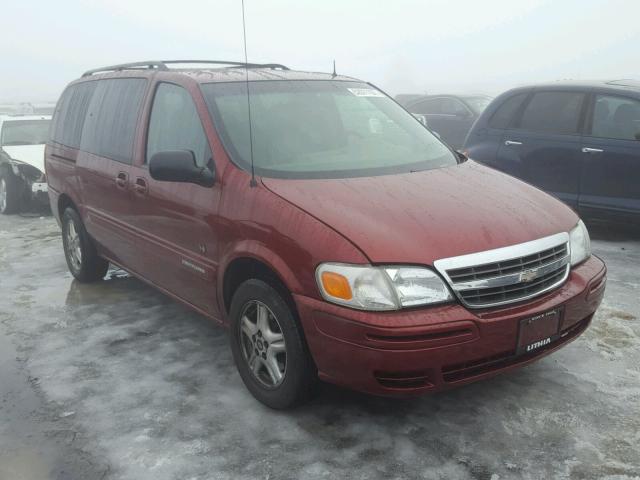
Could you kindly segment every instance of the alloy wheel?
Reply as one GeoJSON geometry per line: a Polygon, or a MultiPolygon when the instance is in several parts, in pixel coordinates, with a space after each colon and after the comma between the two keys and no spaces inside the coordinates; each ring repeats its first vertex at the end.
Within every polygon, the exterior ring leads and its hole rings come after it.
{"type": "Polygon", "coordinates": [[[0,212],[4,212],[6,208],[7,202],[7,186],[5,178],[0,178],[0,212]]]}
{"type": "Polygon", "coordinates": [[[274,388],[280,385],[284,379],[286,372],[286,365],[287,357],[285,341],[281,326],[272,311],[263,303],[253,299],[244,306],[239,324],[241,346],[243,357],[254,377],[266,388],[274,388]]]}
{"type": "Polygon", "coordinates": [[[82,261],[82,253],[80,240],[80,236],[77,231],[74,220],[67,222],[65,236],[66,237],[67,249],[70,261],[75,270],[80,270],[82,261]]]}

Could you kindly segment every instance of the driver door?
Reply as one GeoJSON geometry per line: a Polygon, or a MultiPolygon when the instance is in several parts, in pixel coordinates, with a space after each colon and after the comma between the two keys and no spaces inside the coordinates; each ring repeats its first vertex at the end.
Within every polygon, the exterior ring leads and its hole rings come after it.
{"type": "Polygon", "coordinates": [[[188,150],[193,152],[197,165],[214,170],[210,146],[200,119],[200,114],[191,93],[185,87],[173,83],[159,82],[156,87],[148,117],[146,149],[131,170],[131,180],[136,216],[136,225],[138,233],[138,250],[143,253],[137,261],[137,268],[140,274],[153,283],[204,311],[216,315],[215,284],[217,269],[217,212],[220,195],[219,182],[210,188],[190,183],[153,180],[149,174],[148,163],[155,153],[178,150],[188,150]]]}

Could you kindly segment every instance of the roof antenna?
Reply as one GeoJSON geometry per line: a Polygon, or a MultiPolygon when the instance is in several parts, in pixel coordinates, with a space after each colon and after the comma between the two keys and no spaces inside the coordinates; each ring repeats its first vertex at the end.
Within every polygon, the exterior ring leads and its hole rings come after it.
{"type": "Polygon", "coordinates": [[[337,76],[336,69],[336,63],[334,58],[333,63],[333,67],[332,78],[335,78],[337,76]]]}
{"type": "Polygon", "coordinates": [[[257,187],[257,183],[255,177],[253,145],[251,111],[250,98],[248,63],[246,33],[246,31],[244,0],[242,0],[243,39],[244,41],[245,69],[246,90],[248,113],[249,129],[250,151],[251,173],[250,187],[257,187]]]}

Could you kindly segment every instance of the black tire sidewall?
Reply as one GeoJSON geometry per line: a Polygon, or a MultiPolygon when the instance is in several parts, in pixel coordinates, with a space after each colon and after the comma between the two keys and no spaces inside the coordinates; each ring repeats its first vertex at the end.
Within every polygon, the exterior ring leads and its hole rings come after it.
{"type": "Polygon", "coordinates": [[[92,240],[88,234],[80,217],[76,210],[72,208],[67,208],[64,212],[62,218],[62,235],[65,257],[69,270],[76,279],[82,282],[89,282],[98,280],[104,277],[108,267],[108,263],[98,256],[92,240]],[[73,222],[77,233],[80,239],[80,245],[82,256],[79,269],[74,268],[69,255],[66,233],[69,222],[73,222]]]}
{"type": "Polygon", "coordinates": [[[297,405],[306,399],[311,392],[313,384],[317,376],[304,341],[303,333],[296,319],[292,310],[277,290],[262,280],[256,279],[250,279],[239,286],[233,297],[229,313],[230,323],[230,336],[232,353],[237,367],[244,384],[257,399],[269,407],[277,409],[284,409],[297,405]],[[262,385],[254,376],[246,362],[242,351],[240,331],[240,317],[246,304],[254,299],[266,305],[276,317],[283,333],[287,354],[287,364],[284,378],[281,384],[273,388],[268,388],[262,385]]]}

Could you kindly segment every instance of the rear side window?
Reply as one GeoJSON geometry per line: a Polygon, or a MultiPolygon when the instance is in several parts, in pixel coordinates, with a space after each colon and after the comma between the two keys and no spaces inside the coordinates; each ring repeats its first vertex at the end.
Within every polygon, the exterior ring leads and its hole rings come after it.
{"type": "Polygon", "coordinates": [[[448,97],[443,99],[442,110],[442,114],[446,115],[461,116],[465,116],[471,113],[468,109],[462,102],[457,99],[448,97]]]}
{"type": "Polygon", "coordinates": [[[50,139],[58,143],[62,143],[61,140],[63,133],[63,125],[66,112],[68,108],[68,103],[73,91],[72,92],[73,87],[68,87],[59,98],[53,113],[52,122],[50,128],[50,139]]]}
{"type": "Polygon", "coordinates": [[[409,108],[411,112],[415,113],[437,115],[464,116],[470,113],[467,107],[462,102],[455,98],[447,97],[443,97],[439,98],[435,98],[426,100],[415,105],[409,108]]]}
{"type": "Polygon", "coordinates": [[[85,119],[97,82],[91,81],[77,84],[70,86],[63,94],[56,107],[54,115],[54,122],[51,131],[51,137],[53,141],[72,148],[79,148],[85,119]]]}
{"type": "Polygon", "coordinates": [[[112,159],[127,164],[131,163],[133,148],[138,117],[146,83],[145,79],[130,78],[132,79],[109,79],[97,81],[97,85],[90,104],[82,134],[81,149],[90,153],[112,159]]]}
{"type": "Polygon", "coordinates": [[[438,114],[442,113],[443,99],[439,98],[434,99],[429,99],[414,105],[409,108],[410,111],[414,113],[427,114],[438,114]]]}
{"type": "Polygon", "coordinates": [[[489,126],[493,128],[500,129],[508,128],[511,124],[515,115],[528,95],[528,92],[524,92],[512,96],[505,100],[497,109],[491,117],[489,121],[489,126]]]}
{"type": "Polygon", "coordinates": [[[593,117],[592,136],[596,137],[629,140],[640,140],[640,101],[633,99],[619,96],[597,95],[595,105],[593,117]]]}
{"type": "Polygon", "coordinates": [[[186,150],[193,152],[197,165],[213,170],[212,158],[207,139],[194,103],[190,94],[183,88],[173,84],[161,83],[158,87],[155,95],[151,114],[147,144],[147,162],[156,153],[165,151],[186,150]]]}
{"type": "Polygon", "coordinates": [[[554,91],[550,92],[539,92],[535,93],[523,113],[520,123],[520,129],[536,132],[559,134],[574,134],[578,132],[581,109],[585,95],[578,92],[569,92],[554,91]]]}

